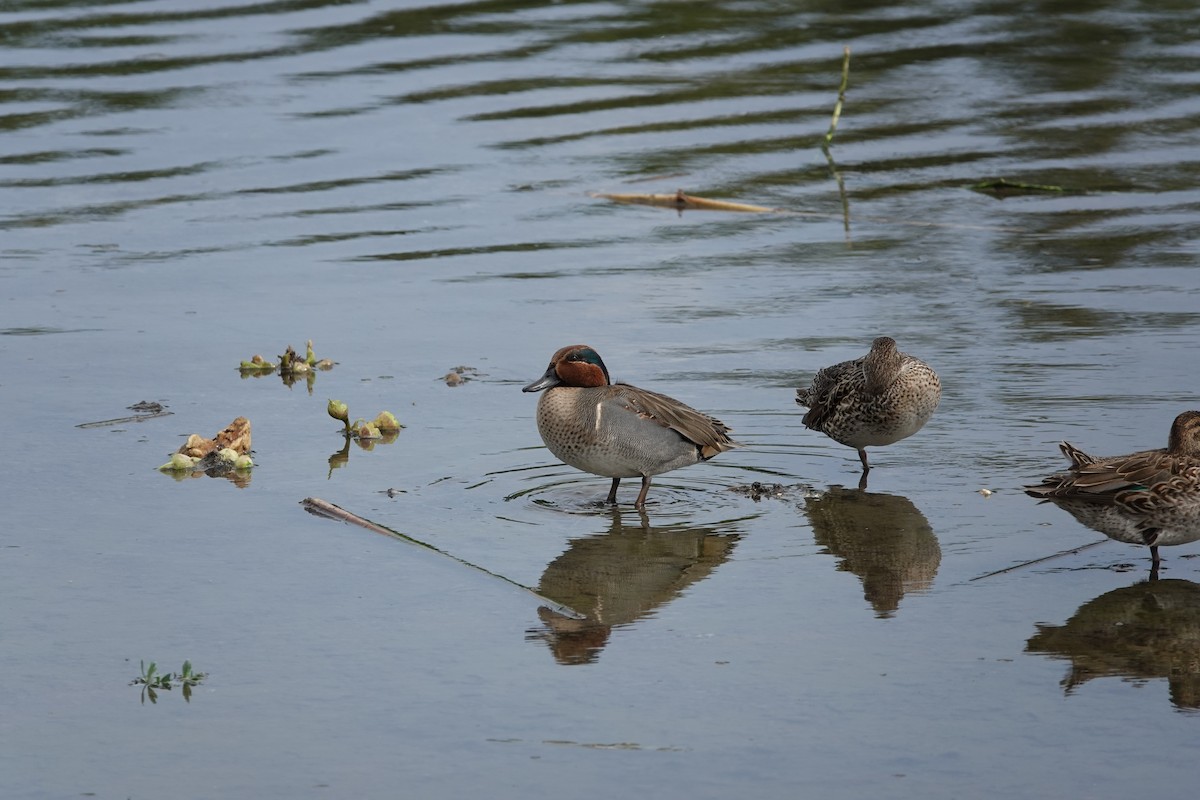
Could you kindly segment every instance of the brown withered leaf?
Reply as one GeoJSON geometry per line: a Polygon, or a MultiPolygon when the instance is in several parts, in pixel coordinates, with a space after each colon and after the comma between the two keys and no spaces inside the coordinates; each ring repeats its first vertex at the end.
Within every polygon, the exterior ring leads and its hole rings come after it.
{"type": "Polygon", "coordinates": [[[232,449],[240,455],[249,453],[251,449],[251,424],[247,418],[240,416],[216,435],[215,442],[218,449],[228,448],[232,449]]]}
{"type": "Polygon", "coordinates": [[[193,457],[202,458],[217,450],[228,448],[232,449],[239,454],[248,454],[251,449],[251,425],[248,419],[244,417],[238,417],[212,439],[207,439],[196,434],[191,434],[177,452],[193,457]]]}
{"type": "Polygon", "coordinates": [[[191,434],[186,441],[178,450],[178,452],[191,457],[201,458],[216,449],[216,445],[214,441],[210,439],[206,439],[196,434],[191,434]]]}

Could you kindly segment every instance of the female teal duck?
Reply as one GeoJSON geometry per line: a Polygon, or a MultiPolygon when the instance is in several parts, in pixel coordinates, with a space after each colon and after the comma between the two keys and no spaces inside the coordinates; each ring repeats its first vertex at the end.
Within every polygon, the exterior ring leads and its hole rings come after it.
{"type": "Polygon", "coordinates": [[[885,446],[911,436],[923,427],[939,404],[941,393],[940,381],[935,371],[922,361],[898,350],[896,342],[890,337],[882,336],[874,339],[870,352],[864,356],[820,369],[807,389],[796,389],[796,403],[809,409],[801,421],[807,428],[824,433],[835,441],[857,450],[865,475],[870,469],[865,448],[869,446],[885,446]]]}
{"type": "Polygon", "coordinates": [[[667,396],[622,383],[612,384],[606,367],[597,352],[587,345],[571,345],[557,350],[543,376],[522,389],[526,392],[546,391],[538,401],[537,422],[539,432],[548,449],[563,462],[580,470],[613,479],[607,502],[615,504],[620,478],[641,476],[642,484],[635,506],[643,509],[652,476],[703,461],[741,444],[729,438],[730,429],[719,421],[667,396]]]}
{"type": "Polygon", "coordinates": [[[1094,457],[1063,441],[1059,447],[1072,464],[1067,472],[1049,476],[1038,484],[1024,487],[1027,494],[1059,505],[1083,523],[1118,541],[1149,546],[1155,568],[1160,562],[1158,547],[1178,545],[1200,540],[1200,411],[1186,411],[1176,417],[1170,430],[1167,448],[1142,451],[1120,456],[1094,457]]]}

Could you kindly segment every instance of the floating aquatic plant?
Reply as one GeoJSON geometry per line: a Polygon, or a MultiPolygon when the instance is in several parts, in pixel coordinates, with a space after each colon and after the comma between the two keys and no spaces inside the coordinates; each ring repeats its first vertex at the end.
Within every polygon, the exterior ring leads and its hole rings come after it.
{"type": "Polygon", "coordinates": [[[185,701],[190,702],[191,687],[199,684],[207,677],[207,673],[195,671],[190,661],[185,660],[179,673],[158,673],[156,662],[152,661],[147,664],[144,660],[140,662],[141,674],[133,679],[129,685],[142,685],[142,703],[149,699],[153,705],[157,702],[157,690],[170,691],[176,683],[181,686],[185,701]]]}
{"type": "Polygon", "coordinates": [[[311,340],[307,340],[305,354],[301,357],[290,344],[283,353],[277,356],[277,362],[268,361],[260,355],[255,355],[251,359],[241,361],[238,368],[242,378],[254,377],[258,378],[278,372],[283,383],[290,387],[302,378],[306,381],[311,395],[315,381],[315,371],[326,371],[332,369],[336,363],[330,359],[316,357],[311,340]]]}
{"type": "Polygon", "coordinates": [[[238,417],[210,440],[195,434],[190,434],[185,442],[158,470],[170,474],[178,481],[204,473],[213,477],[227,477],[240,486],[249,482],[249,471],[255,465],[251,457],[251,424],[246,417],[238,417]]]}

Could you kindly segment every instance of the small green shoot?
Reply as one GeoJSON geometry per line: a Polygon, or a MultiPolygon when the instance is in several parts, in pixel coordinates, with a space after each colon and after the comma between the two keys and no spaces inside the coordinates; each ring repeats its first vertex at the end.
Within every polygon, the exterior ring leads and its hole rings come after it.
{"type": "Polygon", "coordinates": [[[327,413],[336,420],[343,422],[346,434],[349,435],[351,422],[349,421],[347,404],[338,400],[330,399],[327,404],[327,413]]]}
{"type": "Polygon", "coordinates": [[[141,661],[141,675],[132,682],[134,684],[142,684],[154,688],[170,689],[171,674],[158,674],[156,662],[151,661],[148,665],[143,661],[141,661]]]}
{"type": "Polygon", "coordinates": [[[175,682],[182,686],[182,691],[185,701],[190,702],[191,687],[200,683],[207,677],[207,673],[194,671],[190,661],[185,660],[179,673],[158,673],[156,662],[140,662],[141,674],[130,682],[130,685],[142,685],[142,704],[147,698],[155,705],[157,701],[157,690],[171,691],[175,682]]]}

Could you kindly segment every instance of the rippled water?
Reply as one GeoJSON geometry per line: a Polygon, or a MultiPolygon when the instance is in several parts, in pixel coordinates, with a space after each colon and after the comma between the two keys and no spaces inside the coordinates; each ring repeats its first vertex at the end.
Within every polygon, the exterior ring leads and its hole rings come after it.
{"type": "Polygon", "coordinates": [[[1059,439],[1105,454],[1163,445],[1174,414],[1198,405],[1200,310],[1200,12],[1188,2],[1063,3],[505,2],[28,2],[0,4],[0,433],[8,458],[0,555],[0,793],[7,797],[593,796],[616,792],[672,797],[1096,797],[1187,791],[1200,704],[1196,545],[1164,549],[1163,581],[1147,584],[1148,552],[1114,542],[982,579],[985,574],[1097,540],[1065,512],[1022,496],[1018,487],[1060,467],[1059,439]],[[617,510],[601,504],[609,482],[558,464],[540,444],[524,384],[541,374],[553,350],[576,341],[594,345],[615,377],[672,395],[723,419],[747,447],[655,479],[645,515],[631,508],[637,485],[624,485],[617,510]],[[881,332],[938,368],[943,405],[920,435],[874,453],[869,485],[860,490],[855,452],[803,428],[793,392],[821,366],[862,354],[881,332]],[[192,431],[209,436],[240,414],[252,420],[257,466],[245,486],[207,477],[176,481],[153,470],[192,431]],[[338,365],[288,387],[276,377],[238,377],[237,362],[307,341],[338,365]],[[323,409],[332,396],[364,418],[388,408],[407,426],[393,443],[348,447],[323,409]],[[676,192],[777,208],[760,214],[671,210],[608,202],[595,193],[676,192]],[[144,703],[133,679],[143,658],[175,671],[185,658],[209,675],[186,702],[177,689],[144,703]],[[318,496],[438,549],[440,553],[304,513],[300,499],[318,496]],[[849,87],[829,158],[821,150],[849,46],[849,87]],[[94,426],[142,400],[164,403],[172,416],[94,426]],[[998,179],[1060,188],[999,196],[971,187],[998,179]],[[582,620],[544,608],[512,582],[576,609],[582,620]]]}

